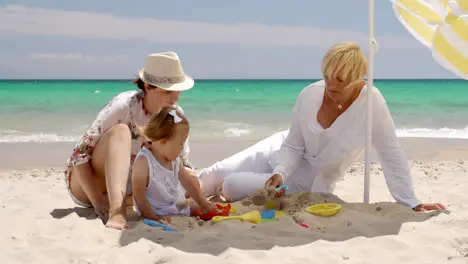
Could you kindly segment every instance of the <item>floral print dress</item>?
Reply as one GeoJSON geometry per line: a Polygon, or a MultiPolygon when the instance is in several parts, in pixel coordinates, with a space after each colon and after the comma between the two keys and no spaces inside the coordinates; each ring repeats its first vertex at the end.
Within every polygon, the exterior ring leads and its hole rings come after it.
{"type": "MultiPolygon", "coordinates": [[[[66,174],[68,177],[72,167],[78,165],[89,162],[97,142],[109,129],[118,124],[125,124],[129,126],[132,138],[131,159],[132,165],[136,156],[141,149],[140,137],[137,132],[137,127],[143,127],[149,122],[149,115],[145,110],[143,106],[143,101],[144,95],[142,91],[127,91],[119,94],[112,99],[98,114],[96,119],[75,146],[70,157],[67,162],[67,167],[66,174]]],[[[180,156],[185,164],[189,153],[188,139],[185,143],[184,148],[180,156]]],[[[179,106],[176,106],[180,112],[184,113],[179,106]]]]}

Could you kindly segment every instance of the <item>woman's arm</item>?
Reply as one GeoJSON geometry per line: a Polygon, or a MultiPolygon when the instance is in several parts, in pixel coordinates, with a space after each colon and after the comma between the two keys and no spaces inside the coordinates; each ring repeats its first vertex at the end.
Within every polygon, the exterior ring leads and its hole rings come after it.
{"type": "Polygon", "coordinates": [[[373,98],[373,110],[372,143],[376,150],[383,170],[387,185],[394,199],[400,204],[414,208],[422,204],[416,197],[414,191],[410,172],[410,168],[407,160],[396,134],[396,129],[385,99],[379,91],[376,90],[372,92],[373,98]]]}
{"type": "Polygon", "coordinates": [[[91,166],[90,161],[82,164],[75,166],[73,173],[73,177],[79,182],[81,187],[88,198],[93,207],[94,207],[97,214],[101,217],[108,214],[107,210],[110,208],[102,208],[104,207],[108,207],[108,205],[104,206],[105,202],[105,195],[98,189],[98,185],[94,183],[95,175],[94,177],[94,172],[91,166]]]}
{"type": "Polygon", "coordinates": [[[277,174],[282,176],[283,182],[290,176],[297,167],[300,160],[304,155],[305,146],[304,145],[304,141],[301,130],[300,123],[301,109],[301,98],[305,95],[304,91],[301,92],[296,101],[296,104],[293,111],[292,121],[290,127],[289,132],[282,145],[279,151],[277,164],[274,169],[273,174],[275,175],[277,174]]]}
{"type": "Polygon", "coordinates": [[[132,194],[135,200],[135,202],[143,218],[159,221],[163,218],[156,215],[153,211],[150,204],[147,199],[146,196],[147,187],[149,182],[149,169],[147,159],[143,156],[139,156],[135,161],[132,170],[132,194]]]}

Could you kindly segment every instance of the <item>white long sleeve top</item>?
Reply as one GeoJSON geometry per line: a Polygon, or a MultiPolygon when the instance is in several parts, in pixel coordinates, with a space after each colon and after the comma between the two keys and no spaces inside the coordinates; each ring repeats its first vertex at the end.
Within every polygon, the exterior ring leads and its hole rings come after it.
{"type": "MultiPolygon", "coordinates": [[[[274,171],[282,176],[284,181],[296,170],[301,159],[305,159],[317,174],[313,190],[319,192],[328,192],[343,175],[347,168],[361,157],[365,147],[366,109],[367,111],[366,96],[367,85],[362,89],[359,96],[345,112],[341,114],[329,128],[325,129],[317,122],[317,114],[321,106],[325,89],[324,81],[319,81],[304,88],[298,97],[294,109],[289,133],[281,147],[274,171]]],[[[399,203],[413,208],[422,203],[415,196],[408,162],[397,138],[394,124],[385,99],[377,88],[373,86],[372,97],[372,114],[373,118],[372,135],[372,144],[377,152],[383,170],[387,185],[393,197],[399,203]]]]}

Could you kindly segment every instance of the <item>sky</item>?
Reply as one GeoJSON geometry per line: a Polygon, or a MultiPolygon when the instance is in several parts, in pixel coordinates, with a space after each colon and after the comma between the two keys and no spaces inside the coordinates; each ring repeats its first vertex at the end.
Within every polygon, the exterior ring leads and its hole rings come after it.
{"type": "MultiPolygon", "coordinates": [[[[321,77],[320,62],[325,52],[332,44],[342,41],[354,41],[360,44],[367,56],[368,0],[293,0],[283,1],[249,0],[225,1],[203,0],[168,1],[146,0],[78,0],[24,0],[10,1],[0,0],[0,79],[128,79],[134,77],[138,69],[142,67],[147,54],[173,50],[179,55],[186,73],[197,79],[216,78],[289,78],[312,79],[321,77]]],[[[411,36],[396,18],[389,0],[375,0],[375,33],[378,46],[374,67],[376,78],[457,78],[454,74],[439,66],[432,58],[431,52],[411,36]]]]}

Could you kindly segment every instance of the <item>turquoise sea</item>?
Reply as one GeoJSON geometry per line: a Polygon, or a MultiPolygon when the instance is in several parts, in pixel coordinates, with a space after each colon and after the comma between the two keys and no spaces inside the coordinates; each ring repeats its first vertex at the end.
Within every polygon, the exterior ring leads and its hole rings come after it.
{"type": "MultiPolygon", "coordinates": [[[[0,84],[0,142],[42,142],[75,141],[86,129],[99,111],[113,96],[122,91],[136,89],[128,80],[2,80],[0,84]]],[[[229,138],[258,139],[287,128],[296,97],[303,88],[315,80],[197,80],[194,88],[182,94],[180,103],[192,124],[191,139],[229,138]]],[[[398,129],[398,136],[408,137],[468,138],[468,81],[460,80],[376,80],[375,84],[386,98],[398,129]]]]}

